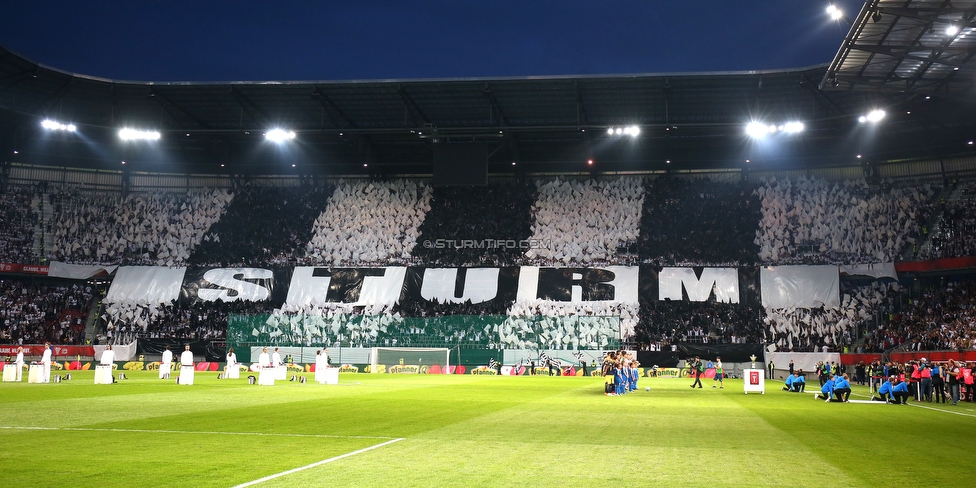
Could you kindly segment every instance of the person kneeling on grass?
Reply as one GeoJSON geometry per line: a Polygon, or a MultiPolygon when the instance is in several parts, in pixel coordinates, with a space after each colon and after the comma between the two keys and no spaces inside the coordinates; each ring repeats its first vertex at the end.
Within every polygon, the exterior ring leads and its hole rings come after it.
{"type": "Polygon", "coordinates": [[[883,401],[887,403],[892,403],[892,384],[890,379],[886,379],[881,385],[878,390],[879,397],[872,397],[872,401],[883,401]]]}
{"type": "Polygon", "coordinates": [[[805,391],[805,373],[801,372],[793,379],[792,390],[790,391],[802,393],[805,391]]]}
{"type": "Polygon", "coordinates": [[[835,396],[835,401],[842,402],[848,402],[851,391],[851,387],[848,376],[846,373],[842,375],[835,375],[833,392],[835,396]]]}
{"type": "Polygon", "coordinates": [[[907,382],[896,379],[895,383],[892,387],[892,391],[893,403],[898,404],[907,404],[907,400],[910,395],[908,386],[907,382]]]}
{"type": "Polygon", "coordinates": [[[821,394],[816,397],[816,399],[823,399],[827,402],[831,401],[832,394],[833,396],[834,381],[830,379],[826,380],[821,388],[821,394]]]}
{"type": "Polygon", "coordinates": [[[785,382],[785,386],[783,387],[783,391],[793,391],[792,389],[794,381],[795,381],[795,377],[793,373],[792,373],[786,378],[785,382]]]}

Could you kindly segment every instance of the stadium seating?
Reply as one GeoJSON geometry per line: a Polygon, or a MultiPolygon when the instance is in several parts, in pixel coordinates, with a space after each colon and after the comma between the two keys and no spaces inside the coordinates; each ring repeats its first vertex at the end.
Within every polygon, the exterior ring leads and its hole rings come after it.
{"type": "Polygon", "coordinates": [[[93,304],[94,289],[87,284],[73,284],[67,285],[26,281],[19,279],[0,279],[0,343],[17,344],[38,344],[46,341],[55,344],[82,344],[84,337],[85,319],[93,304]]]}

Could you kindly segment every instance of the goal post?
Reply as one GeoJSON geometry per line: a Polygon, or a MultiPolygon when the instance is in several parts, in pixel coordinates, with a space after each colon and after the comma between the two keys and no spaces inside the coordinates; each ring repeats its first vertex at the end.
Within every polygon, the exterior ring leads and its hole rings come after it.
{"type": "Polygon", "coordinates": [[[450,348],[421,348],[399,347],[372,347],[370,358],[370,372],[374,373],[387,372],[412,373],[440,373],[445,374],[450,373],[450,348]]]}

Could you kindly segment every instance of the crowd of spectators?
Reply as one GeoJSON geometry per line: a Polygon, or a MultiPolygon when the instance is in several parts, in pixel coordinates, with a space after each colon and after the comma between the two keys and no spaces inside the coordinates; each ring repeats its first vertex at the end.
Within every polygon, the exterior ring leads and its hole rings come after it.
{"type": "Polygon", "coordinates": [[[54,208],[54,220],[49,227],[54,236],[54,245],[46,251],[48,259],[76,264],[108,264],[182,266],[213,224],[218,221],[233,197],[227,190],[194,189],[184,193],[134,193],[124,196],[113,194],[82,192],[77,187],[51,193],[49,198],[54,208]]]}
{"type": "Polygon", "coordinates": [[[639,318],[639,306],[635,303],[611,302],[561,302],[549,300],[521,300],[514,302],[508,312],[506,320],[493,331],[493,339],[489,346],[495,348],[540,349],[556,350],[612,348],[619,347],[619,339],[633,337],[639,318]]]}
{"type": "Polygon", "coordinates": [[[393,263],[402,264],[409,263],[419,235],[419,228],[430,208],[431,188],[425,183],[407,180],[398,180],[391,182],[369,182],[341,183],[337,186],[324,210],[314,221],[311,239],[306,245],[306,253],[299,261],[306,264],[340,266],[384,265],[393,263]]]}
{"type": "Polygon", "coordinates": [[[938,350],[973,350],[976,346],[976,282],[966,281],[963,282],[951,282],[943,287],[935,287],[924,292],[920,298],[912,299],[905,298],[907,302],[900,312],[892,312],[882,329],[872,334],[870,344],[876,352],[898,347],[915,351],[938,350]]]}
{"type": "Polygon", "coordinates": [[[430,266],[452,267],[457,266],[507,266],[518,265],[524,263],[526,250],[519,243],[530,238],[532,221],[532,205],[535,200],[536,188],[534,183],[510,182],[478,187],[439,187],[434,189],[426,216],[419,228],[420,234],[411,253],[415,258],[415,263],[430,266]]]}
{"type": "Polygon", "coordinates": [[[937,190],[930,185],[895,187],[889,184],[870,185],[864,180],[847,180],[837,183],[820,179],[801,177],[794,181],[788,178],[777,180],[772,178],[754,191],[761,200],[762,214],[755,240],[759,248],[759,262],[767,264],[850,264],[890,262],[896,260],[907,246],[916,244],[924,225],[934,210],[932,199],[937,190]]]}
{"type": "Polygon", "coordinates": [[[679,342],[718,343],[757,343],[765,336],[761,326],[766,316],[766,310],[760,305],[724,303],[714,301],[704,302],[695,302],[672,300],[644,303],[640,308],[640,323],[635,332],[634,340],[639,344],[651,346],[658,350],[679,342]]]}
{"type": "Polygon", "coordinates": [[[757,223],[762,218],[759,199],[753,192],[755,185],[743,182],[715,182],[705,179],[689,179],[674,177],[661,177],[648,182],[645,191],[637,250],[642,262],[666,266],[677,265],[749,265],[757,262],[758,247],[754,242],[757,223]]]}
{"type": "Polygon", "coordinates": [[[281,266],[296,262],[298,258],[305,254],[305,246],[311,240],[313,224],[325,208],[335,186],[329,185],[309,185],[294,187],[267,187],[248,185],[238,188],[234,198],[221,219],[212,225],[188,260],[189,265],[234,267],[281,266]]]}
{"type": "Polygon", "coordinates": [[[37,209],[40,201],[37,188],[9,185],[0,194],[0,262],[7,263],[32,264],[37,262],[38,257],[34,251],[35,229],[38,222],[37,209]]]}
{"type": "Polygon", "coordinates": [[[765,342],[775,344],[779,350],[810,351],[858,352],[853,349],[854,344],[867,333],[869,324],[877,323],[889,308],[891,302],[898,299],[900,288],[897,282],[872,281],[858,286],[842,285],[842,299],[839,307],[830,307],[769,309],[764,323],[767,333],[763,338],[765,342]]]}
{"type": "Polygon", "coordinates": [[[917,257],[923,259],[933,259],[957,257],[976,257],[976,183],[966,183],[956,187],[942,207],[941,220],[937,226],[938,230],[930,236],[931,246],[923,246],[923,251],[917,257]]]}
{"type": "Polygon", "coordinates": [[[621,264],[626,258],[620,255],[636,242],[640,230],[642,205],[644,200],[644,187],[640,177],[618,177],[585,180],[559,179],[537,182],[538,193],[532,208],[531,240],[540,244],[534,248],[523,251],[532,264],[553,265],[621,264]]]}
{"type": "Polygon", "coordinates": [[[94,291],[90,286],[83,284],[58,284],[43,282],[35,282],[17,279],[0,279],[0,322],[3,326],[0,330],[0,343],[11,344],[38,344],[46,342],[57,344],[80,344],[84,341],[85,318],[92,305],[94,291]]]}
{"type": "Polygon", "coordinates": [[[106,307],[101,317],[104,328],[101,334],[110,344],[127,344],[139,338],[156,339],[223,340],[226,336],[228,317],[232,314],[252,315],[269,313],[273,310],[268,302],[253,302],[240,300],[228,302],[218,300],[213,302],[171,303],[164,304],[124,303],[111,304],[106,307]]]}

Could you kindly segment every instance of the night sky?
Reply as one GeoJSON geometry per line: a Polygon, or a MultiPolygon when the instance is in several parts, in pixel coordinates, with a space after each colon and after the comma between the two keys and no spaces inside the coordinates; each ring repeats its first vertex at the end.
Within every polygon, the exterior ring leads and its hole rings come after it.
{"type": "MultiPolygon", "coordinates": [[[[74,73],[118,80],[157,81],[224,81],[401,79],[736,71],[804,67],[831,62],[850,26],[844,21],[831,21],[825,13],[827,2],[816,0],[691,1],[687,0],[578,1],[574,0],[410,1],[357,0],[353,1],[72,1],[8,1],[0,16],[0,45],[43,65],[74,73]]],[[[836,3],[853,19],[864,2],[841,0],[836,3]]]]}

